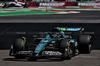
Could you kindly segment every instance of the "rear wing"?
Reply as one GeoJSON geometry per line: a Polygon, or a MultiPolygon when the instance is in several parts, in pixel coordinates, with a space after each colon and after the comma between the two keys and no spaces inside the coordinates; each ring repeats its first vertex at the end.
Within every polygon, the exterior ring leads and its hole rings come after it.
{"type": "Polygon", "coordinates": [[[67,32],[65,31],[72,32],[78,32],[79,30],[79,32],[84,30],[85,29],[81,27],[79,28],[71,28],[59,27],[55,27],[54,26],[53,31],[58,31],[56,30],[61,31],[67,32]]]}

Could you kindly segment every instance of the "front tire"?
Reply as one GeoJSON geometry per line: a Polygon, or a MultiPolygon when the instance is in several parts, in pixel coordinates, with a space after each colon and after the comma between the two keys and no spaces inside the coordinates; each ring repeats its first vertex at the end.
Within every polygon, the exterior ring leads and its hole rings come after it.
{"type": "Polygon", "coordinates": [[[62,59],[71,59],[72,57],[72,49],[71,51],[69,40],[65,39],[61,41],[60,47],[61,51],[63,54],[61,58],[62,59]]]}
{"type": "Polygon", "coordinates": [[[21,38],[17,38],[13,46],[13,50],[15,55],[14,54],[15,59],[24,59],[26,57],[22,56],[16,55],[17,52],[25,50],[25,43],[23,39],[21,38]]]}
{"type": "Polygon", "coordinates": [[[15,49],[18,51],[24,50],[25,46],[24,40],[21,38],[17,38],[13,46],[14,46],[14,50],[15,49]]]}
{"type": "Polygon", "coordinates": [[[8,8],[9,7],[7,3],[5,3],[3,7],[4,8],[8,8]]]}

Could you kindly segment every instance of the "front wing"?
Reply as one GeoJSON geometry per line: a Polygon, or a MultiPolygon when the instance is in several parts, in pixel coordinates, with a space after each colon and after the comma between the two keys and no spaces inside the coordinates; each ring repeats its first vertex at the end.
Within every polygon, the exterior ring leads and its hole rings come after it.
{"type": "MultiPolygon", "coordinates": [[[[20,51],[15,54],[15,55],[28,57],[60,57],[64,54],[58,51],[42,51],[41,55],[40,53],[36,54],[32,51],[20,51]]],[[[13,54],[13,56],[14,56],[14,55],[13,54]]]]}

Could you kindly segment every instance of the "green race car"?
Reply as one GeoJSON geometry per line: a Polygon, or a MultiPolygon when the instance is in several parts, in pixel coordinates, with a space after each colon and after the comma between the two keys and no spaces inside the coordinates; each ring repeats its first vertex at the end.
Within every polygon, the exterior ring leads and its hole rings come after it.
{"type": "Polygon", "coordinates": [[[90,53],[92,49],[92,37],[91,35],[87,35],[83,34],[84,28],[74,28],[58,27],[54,27],[52,31],[50,32],[45,32],[39,35],[42,35],[37,37],[35,34],[35,39],[34,37],[32,42],[28,42],[26,38],[26,37],[17,38],[15,42],[11,47],[9,54],[10,56],[14,56],[16,59],[27,58],[30,60],[36,60],[40,58],[56,57],[58,58],[65,59],[70,59],[74,56],[78,55],[80,53],[90,53]],[[72,35],[68,34],[71,33],[72,33],[72,35]]]}

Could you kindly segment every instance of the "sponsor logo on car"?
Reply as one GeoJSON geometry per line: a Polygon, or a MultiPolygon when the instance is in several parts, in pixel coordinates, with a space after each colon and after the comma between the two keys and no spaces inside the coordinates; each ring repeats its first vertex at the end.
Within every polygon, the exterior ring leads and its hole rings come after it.
{"type": "Polygon", "coordinates": [[[42,40],[42,42],[48,42],[48,40],[42,40]]]}
{"type": "Polygon", "coordinates": [[[55,51],[43,51],[43,54],[48,55],[62,55],[62,53],[55,51]]]}

